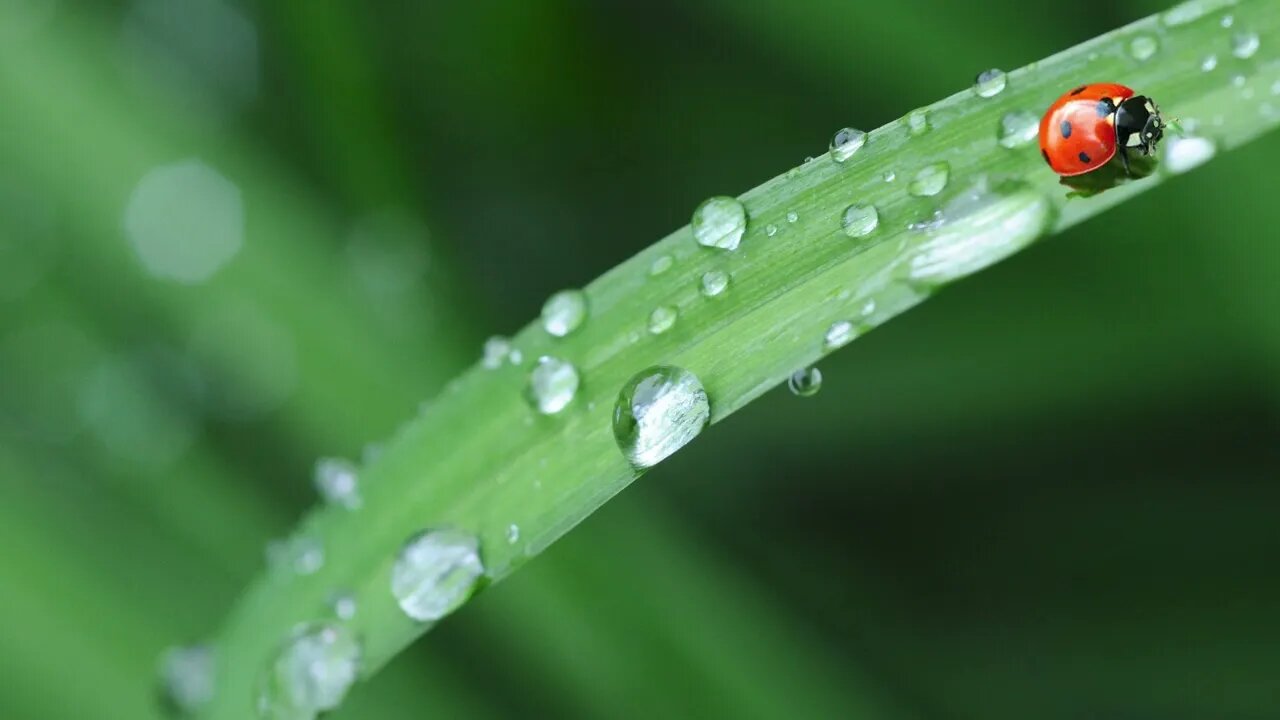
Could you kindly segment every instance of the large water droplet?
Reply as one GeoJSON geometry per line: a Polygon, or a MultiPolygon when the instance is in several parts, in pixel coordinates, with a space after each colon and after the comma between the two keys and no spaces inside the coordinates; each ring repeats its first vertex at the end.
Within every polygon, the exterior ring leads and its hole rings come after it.
{"type": "Polygon", "coordinates": [[[651,334],[658,335],[666,332],[674,326],[678,317],[678,312],[676,308],[672,306],[659,306],[652,311],[648,320],[648,329],[651,334]]]}
{"type": "Polygon", "coordinates": [[[650,275],[655,276],[663,274],[674,265],[674,260],[671,255],[664,254],[655,259],[651,265],[650,270],[650,275]]]}
{"type": "Polygon", "coordinates": [[[1164,150],[1163,166],[1172,173],[1183,173],[1205,163],[1215,155],[1216,147],[1212,141],[1203,137],[1185,136],[1169,138],[1165,143],[1164,150]]]}
{"type": "Polygon", "coordinates": [[[849,159],[865,144],[867,137],[865,132],[852,128],[843,128],[833,135],[830,145],[830,156],[836,163],[841,163],[849,159]]]}
{"type": "Polygon", "coordinates": [[[634,467],[642,469],[652,467],[678,450],[698,436],[709,421],[710,409],[708,397],[699,379],[689,371],[674,366],[657,366],[645,370],[631,378],[620,391],[613,415],[613,432],[622,454],[634,467]]]}
{"type": "Polygon", "coordinates": [[[945,162],[941,162],[922,167],[908,185],[908,191],[911,195],[919,197],[927,197],[936,195],[946,187],[949,179],[949,164],[945,162]]]}
{"type": "Polygon", "coordinates": [[[1233,35],[1232,42],[1232,51],[1234,56],[1241,59],[1247,59],[1251,57],[1256,53],[1260,46],[1260,38],[1258,34],[1254,32],[1240,32],[1233,35]]]}
{"type": "Polygon", "coordinates": [[[542,325],[548,334],[558,337],[564,337],[581,326],[587,315],[587,301],[585,293],[576,289],[570,289],[555,293],[545,302],[541,312],[542,325]]]}
{"type": "Polygon", "coordinates": [[[864,237],[874,232],[878,226],[879,220],[878,211],[874,205],[853,204],[844,211],[842,218],[842,227],[845,234],[850,237],[857,238],[864,237]]]}
{"type": "Polygon", "coordinates": [[[362,500],[359,491],[357,468],[350,461],[334,458],[323,458],[317,461],[314,473],[314,483],[321,497],[328,503],[350,509],[356,509],[361,506],[362,500]]]}
{"type": "Polygon", "coordinates": [[[1010,112],[1002,116],[997,134],[998,143],[1005,148],[1014,149],[1028,145],[1036,139],[1038,135],[1040,118],[1034,113],[1023,110],[1010,112]]]}
{"type": "Polygon", "coordinates": [[[723,271],[717,270],[712,270],[703,274],[701,281],[701,291],[704,296],[709,297],[714,297],[721,294],[727,287],[729,283],[729,275],[723,271]]]}
{"type": "Polygon", "coordinates": [[[856,337],[856,329],[852,323],[846,320],[833,322],[824,335],[823,340],[823,348],[827,351],[831,351],[846,345],[856,337]]]}
{"type": "Polygon", "coordinates": [[[1212,72],[1218,65],[1218,58],[1216,54],[1210,54],[1203,59],[1200,65],[1201,70],[1205,72],[1212,72]]]}
{"type": "Polygon", "coordinates": [[[919,136],[927,133],[930,129],[930,121],[928,113],[925,109],[917,109],[908,114],[907,119],[907,124],[910,134],[914,136],[919,136]]]}
{"type": "Polygon", "coordinates": [[[482,366],[488,369],[497,369],[507,360],[512,351],[512,344],[509,338],[501,336],[492,336],[484,343],[482,357],[482,366]]]}
{"type": "Polygon", "coordinates": [[[1028,187],[1016,185],[993,191],[982,182],[950,203],[941,213],[941,221],[924,231],[928,239],[911,252],[909,277],[912,281],[935,284],[951,281],[981,269],[1013,253],[1032,242],[1044,232],[1051,218],[1052,207],[1046,198],[1028,187]]]}
{"type": "Polygon", "coordinates": [[[1133,38],[1130,42],[1128,47],[1130,55],[1136,60],[1143,62],[1147,61],[1155,55],[1159,48],[1158,42],[1154,37],[1147,35],[1140,35],[1133,38]]]}
{"type": "Polygon", "coordinates": [[[979,73],[975,79],[974,87],[977,94],[982,97],[989,98],[999,94],[1005,89],[1007,82],[1007,75],[1002,71],[994,68],[979,73]]]}
{"type": "Polygon", "coordinates": [[[213,699],[216,686],[215,679],[216,663],[213,649],[207,645],[169,648],[161,657],[159,672],[161,687],[165,700],[180,715],[194,715],[213,699]]]}
{"type": "Polygon", "coordinates": [[[691,223],[694,238],[700,245],[733,251],[738,247],[746,228],[747,220],[745,208],[738,200],[724,195],[707,199],[695,209],[691,223]]]}
{"type": "Polygon", "coordinates": [[[400,551],[392,570],[391,591],[401,609],[411,619],[422,622],[436,621],[452,612],[466,602],[475,590],[484,571],[479,552],[478,540],[475,536],[458,530],[441,529],[421,533],[411,538],[400,551]]]}
{"type": "Polygon", "coordinates": [[[357,677],[361,655],[360,643],[352,630],[334,623],[316,623],[298,627],[268,666],[260,684],[257,705],[259,717],[272,720],[297,720],[314,718],[318,714],[338,707],[357,677]]]}
{"type": "Polygon", "coordinates": [[[823,379],[821,371],[815,367],[808,367],[796,371],[788,378],[788,389],[795,395],[801,397],[809,397],[815,395],[821,388],[823,379]]]}
{"type": "Polygon", "coordinates": [[[557,413],[564,409],[573,399],[579,386],[579,375],[577,369],[569,362],[551,356],[542,356],[531,372],[527,392],[528,399],[540,413],[549,415],[557,413]]]}

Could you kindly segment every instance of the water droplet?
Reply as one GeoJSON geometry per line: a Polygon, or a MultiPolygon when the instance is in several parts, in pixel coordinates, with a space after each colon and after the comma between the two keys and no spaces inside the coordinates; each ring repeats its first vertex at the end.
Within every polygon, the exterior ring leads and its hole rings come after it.
{"type": "Polygon", "coordinates": [[[1158,41],[1154,37],[1147,35],[1140,35],[1133,38],[1129,44],[1129,53],[1137,61],[1143,62],[1153,57],[1159,49],[1158,41]]]}
{"type": "Polygon", "coordinates": [[[273,569],[279,568],[303,576],[313,574],[321,569],[324,563],[324,547],[317,538],[305,535],[296,535],[284,540],[275,540],[268,543],[266,549],[268,566],[273,569]]]}
{"type": "Polygon", "coordinates": [[[1237,0],[1189,0],[1165,12],[1161,18],[1165,25],[1170,27],[1182,25],[1195,21],[1215,11],[1235,4],[1237,0]]]}
{"type": "Polygon", "coordinates": [[[674,258],[670,255],[662,255],[653,261],[650,268],[650,275],[656,276],[664,273],[674,265],[674,258]]]}
{"type": "Polygon", "coordinates": [[[772,224],[766,225],[765,232],[767,237],[771,237],[775,236],[778,231],[777,225],[772,224]]]}
{"type": "Polygon", "coordinates": [[[657,366],[645,370],[632,377],[621,389],[614,411],[613,432],[622,454],[634,467],[642,469],[654,466],[696,438],[708,423],[710,416],[709,400],[700,380],[691,372],[674,366],[657,366]]]}
{"type": "Polygon", "coordinates": [[[547,333],[556,337],[564,337],[581,326],[587,315],[587,302],[586,295],[580,290],[570,289],[555,293],[544,303],[541,313],[542,324],[547,333]]]}
{"type": "Polygon", "coordinates": [[[791,374],[788,380],[788,387],[791,393],[800,397],[809,397],[815,395],[821,388],[823,379],[821,371],[814,366],[797,370],[791,374]]]}
{"type": "Polygon", "coordinates": [[[674,326],[678,317],[678,312],[676,308],[672,306],[660,306],[651,311],[648,321],[648,329],[651,334],[658,335],[664,333],[674,326]]]}
{"type": "Polygon", "coordinates": [[[341,620],[350,620],[354,618],[357,612],[358,606],[354,595],[348,592],[340,592],[331,596],[329,604],[335,616],[341,620]]]}
{"type": "Polygon", "coordinates": [[[823,343],[824,350],[831,351],[846,345],[856,337],[856,329],[852,323],[846,320],[841,320],[833,323],[824,334],[823,343]]]}
{"type": "Polygon", "coordinates": [[[1000,260],[1031,243],[1043,233],[1052,218],[1052,206],[1044,196],[1024,185],[1014,185],[995,191],[989,190],[984,181],[950,202],[942,211],[940,223],[925,231],[926,240],[910,252],[909,277],[912,281],[933,284],[948,282],[972,273],[1000,260]]]}
{"type": "Polygon", "coordinates": [[[923,167],[917,173],[908,186],[908,191],[911,195],[919,197],[927,197],[936,195],[946,187],[949,179],[949,165],[945,162],[940,162],[923,167]]]}
{"type": "Polygon", "coordinates": [[[999,94],[1005,89],[1007,82],[1007,75],[1002,71],[994,68],[979,73],[975,79],[975,90],[980,97],[989,98],[999,94]]]}
{"type": "Polygon", "coordinates": [[[176,647],[166,650],[160,660],[159,677],[164,699],[181,715],[194,715],[213,699],[216,686],[215,679],[216,665],[214,651],[209,645],[195,645],[184,647],[176,647]]]}
{"type": "Polygon", "coordinates": [[[147,173],[133,190],[124,215],[124,228],[134,251],[149,274],[157,278],[193,285],[205,282],[235,257],[243,246],[244,226],[244,208],[240,188],[202,161],[193,159],[173,164],[160,166],[147,173]]]}
{"type": "Polygon", "coordinates": [[[422,622],[436,621],[457,609],[471,596],[484,572],[477,537],[455,529],[441,529],[423,532],[412,537],[401,550],[392,569],[391,582],[392,594],[403,611],[411,619],[422,622]]]}
{"type": "Polygon", "coordinates": [[[1028,145],[1038,137],[1040,118],[1034,113],[1023,110],[1010,112],[1002,116],[998,130],[997,136],[999,144],[1005,148],[1014,149],[1028,145]]]}
{"type": "Polygon", "coordinates": [[[844,212],[842,219],[842,228],[847,236],[855,238],[865,237],[875,231],[878,226],[879,220],[878,211],[874,205],[865,205],[855,204],[849,206],[844,212]]]}
{"type": "Polygon", "coordinates": [[[1205,72],[1213,71],[1218,66],[1218,59],[1216,54],[1210,54],[1203,59],[1200,66],[1201,70],[1205,72]]]}
{"type": "Polygon", "coordinates": [[[893,170],[885,171],[882,177],[886,183],[893,182],[896,178],[896,174],[893,170]]]}
{"type": "Polygon", "coordinates": [[[550,356],[539,357],[537,364],[530,373],[527,396],[532,405],[541,413],[547,415],[555,414],[563,410],[572,400],[576,394],[580,381],[577,369],[569,362],[550,356]]]}
{"type": "Polygon", "coordinates": [[[746,228],[747,220],[745,208],[738,200],[725,196],[711,197],[696,208],[691,223],[694,238],[700,245],[733,251],[738,247],[746,228]]]}
{"type": "Polygon", "coordinates": [[[918,109],[911,112],[907,117],[907,123],[910,134],[914,136],[919,136],[928,132],[930,128],[930,123],[929,116],[926,110],[922,109],[918,109]]]}
{"type": "Polygon", "coordinates": [[[1229,28],[1233,26],[1234,22],[1234,16],[1231,14],[1227,14],[1222,17],[1220,23],[1221,27],[1225,28],[1229,28]]]}
{"type": "Polygon", "coordinates": [[[786,221],[789,223],[794,223],[798,221],[799,217],[798,213],[794,211],[789,211],[786,215],[786,221]]]}
{"type": "Polygon", "coordinates": [[[520,365],[523,361],[524,357],[522,352],[519,348],[512,347],[508,357],[509,361],[514,365],[520,365]]]}
{"type": "Polygon", "coordinates": [[[509,544],[514,544],[519,541],[520,535],[520,529],[518,525],[513,523],[508,526],[506,533],[506,539],[509,544]]]}
{"type": "Polygon", "coordinates": [[[1231,80],[1233,87],[1240,88],[1244,87],[1247,81],[1243,75],[1234,75],[1231,80]]]}
{"type": "Polygon", "coordinates": [[[1241,59],[1247,59],[1251,57],[1256,53],[1260,46],[1260,39],[1258,34],[1254,32],[1239,32],[1233,35],[1232,42],[1232,51],[1234,56],[1241,59]]]}
{"type": "Polygon", "coordinates": [[[873,299],[868,299],[861,309],[861,315],[864,317],[868,317],[875,313],[877,306],[877,302],[873,299]]]}
{"type": "Polygon", "coordinates": [[[277,720],[296,720],[315,717],[319,713],[337,708],[357,678],[361,655],[360,643],[352,630],[334,623],[315,623],[298,627],[269,665],[260,683],[257,706],[259,718],[277,720]]]}
{"type": "Polygon", "coordinates": [[[1280,80],[1277,80],[1271,85],[1270,90],[1273,95],[1280,96],[1280,80]]]}
{"type": "Polygon", "coordinates": [[[704,273],[701,279],[701,291],[704,296],[709,297],[714,297],[721,294],[727,287],[729,283],[729,275],[723,271],[717,270],[714,270],[704,273]]]}
{"type": "Polygon", "coordinates": [[[488,369],[495,369],[500,367],[507,359],[512,351],[511,339],[501,336],[492,336],[484,343],[482,357],[482,366],[488,369]]]}
{"type": "Polygon", "coordinates": [[[852,128],[843,128],[833,135],[830,145],[830,156],[836,163],[841,163],[849,159],[865,144],[867,137],[865,132],[852,128]]]}
{"type": "Polygon", "coordinates": [[[361,507],[362,501],[359,491],[357,468],[350,461],[334,458],[322,458],[316,462],[313,478],[314,484],[322,499],[327,503],[353,510],[361,507]]]}
{"type": "Polygon", "coordinates": [[[1203,164],[1212,158],[1216,152],[1216,147],[1212,141],[1202,137],[1185,136],[1170,138],[1165,142],[1163,164],[1168,171],[1176,174],[1185,172],[1203,164]]]}

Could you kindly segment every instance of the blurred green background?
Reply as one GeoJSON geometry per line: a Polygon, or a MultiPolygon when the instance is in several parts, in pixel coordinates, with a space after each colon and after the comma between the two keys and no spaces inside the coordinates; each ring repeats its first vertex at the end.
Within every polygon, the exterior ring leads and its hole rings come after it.
{"type": "MultiPolygon", "coordinates": [[[[487,0],[478,3],[210,0],[5,0],[0,3],[0,649],[0,718],[153,718],[156,658],[167,645],[209,637],[276,537],[313,501],[310,468],[319,455],[357,457],[476,357],[486,335],[515,332],[553,291],[585,282],[683,223],[706,195],[741,192],[819,152],[841,125],[870,129],[966,86],[978,69],[1017,67],[1164,7],[1163,2],[1079,0],[1051,17],[1026,0],[874,2],[487,0]]],[[[1280,717],[1278,410],[1280,406],[1280,213],[1272,184],[1280,137],[1271,136],[963,283],[823,362],[825,390],[808,400],[775,390],[639,481],[534,563],[442,625],[351,697],[335,718],[988,718],[1244,719],[1280,717]]]]}

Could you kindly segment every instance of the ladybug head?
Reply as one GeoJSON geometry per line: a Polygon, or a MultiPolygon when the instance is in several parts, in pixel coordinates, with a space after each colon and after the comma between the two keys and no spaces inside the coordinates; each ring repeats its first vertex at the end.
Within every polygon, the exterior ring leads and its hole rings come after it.
{"type": "Polygon", "coordinates": [[[1140,95],[1127,98],[1116,111],[1116,125],[1118,140],[1128,146],[1130,138],[1137,138],[1136,146],[1141,148],[1144,154],[1151,154],[1163,136],[1164,125],[1158,109],[1154,102],[1148,98],[1140,95]]]}

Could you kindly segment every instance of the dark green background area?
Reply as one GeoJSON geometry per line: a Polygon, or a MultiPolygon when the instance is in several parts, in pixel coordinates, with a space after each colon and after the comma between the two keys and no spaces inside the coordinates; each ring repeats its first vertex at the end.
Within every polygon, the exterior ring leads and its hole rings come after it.
{"type": "MultiPolygon", "coordinates": [[[[120,39],[131,5],[63,0],[41,27],[0,49],[0,405],[0,718],[150,718],[156,658],[167,645],[207,638],[262,562],[262,549],[314,501],[310,471],[317,456],[357,457],[478,356],[484,337],[522,327],[552,291],[584,283],[682,224],[705,196],[739,193],[823,151],[832,132],[847,125],[869,130],[968,85],[982,68],[1016,68],[1164,7],[1164,3],[1080,1],[1054,12],[1028,2],[782,0],[383,2],[288,0],[236,4],[257,32],[257,85],[246,97],[222,75],[230,61],[192,36],[150,27],[146,54],[120,39]],[[129,247],[120,219],[132,188],[151,166],[198,157],[241,187],[247,219],[244,250],[209,283],[188,287],[147,276],[129,247]],[[209,309],[249,301],[292,337],[298,379],[284,403],[256,413],[226,413],[225,397],[253,397],[266,360],[249,334],[218,352],[193,353],[191,335],[209,309]],[[350,280],[350,229],[389,211],[421,224],[426,274],[408,289],[359,288],[350,280]],[[137,439],[124,453],[84,422],[80,387],[110,357],[137,373],[117,418],[137,439]],[[180,422],[192,432],[180,455],[158,459],[153,446],[180,422]]],[[[514,577],[484,593],[353,694],[336,718],[496,717],[1249,720],[1280,716],[1278,420],[1280,213],[1272,185],[1280,138],[1271,135],[956,286],[822,362],[825,388],[809,400],[774,390],[650,473],[514,577]]]]}

